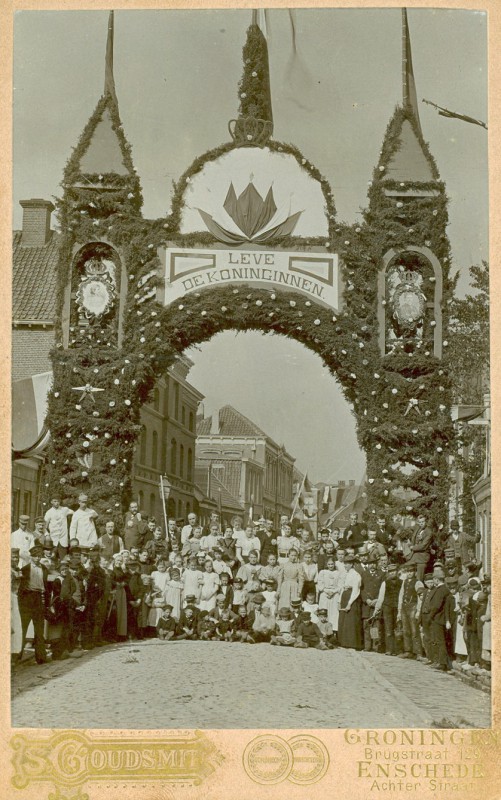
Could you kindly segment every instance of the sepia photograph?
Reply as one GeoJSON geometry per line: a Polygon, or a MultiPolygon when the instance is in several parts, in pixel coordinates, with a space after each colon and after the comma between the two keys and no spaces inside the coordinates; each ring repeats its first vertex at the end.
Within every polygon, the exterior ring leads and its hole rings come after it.
{"type": "MultiPolygon", "coordinates": [[[[134,730],[197,729],[323,730],[340,729],[489,729],[491,725],[491,398],[490,378],[487,12],[472,9],[388,8],[21,10],[14,14],[13,84],[11,594],[11,720],[12,728],[134,730]]],[[[284,753],[298,753],[263,739],[261,774],[254,754],[243,761],[258,783],[274,783],[284,753]]],[[[303,735],[304,758],[319,747],[303,735]]]]}

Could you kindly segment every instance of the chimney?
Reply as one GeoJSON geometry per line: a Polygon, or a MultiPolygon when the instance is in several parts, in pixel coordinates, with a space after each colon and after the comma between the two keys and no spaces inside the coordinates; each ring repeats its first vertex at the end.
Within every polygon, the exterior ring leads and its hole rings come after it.
{"type": "Polygon", "coordinates": [[[338,482],[338,486],[340,487],[344,487],[345,485],[345,481],[343,480],[339,480],[338,482]]]}
{"type": "Polygon", "coordinates": [[[215,411],[214,411],[211,417],[211,422],[210,435],[218,435],[219,433],[219,410],[215,411]]]}
{"type": "Polygon", "coordinates": [[[23,209],[23,218],[21,246],[26,247],[43,247],[48,243],[53,233],[50,226],[51,220],[51,214],[55,207],[50,201],[39,199],[22,200],[20,203],[23,209]]]}
{"type": "Polygon", "coordinates": [[[355,486],[355,480],[349,480],[349,486],[355,486]]]}

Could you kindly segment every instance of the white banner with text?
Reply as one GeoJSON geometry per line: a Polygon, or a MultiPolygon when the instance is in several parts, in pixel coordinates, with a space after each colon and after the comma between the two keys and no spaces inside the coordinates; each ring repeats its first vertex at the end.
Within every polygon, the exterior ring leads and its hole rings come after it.
{"type": "Polygon", "coordinates": [[[191,292],[228,284],[241,284],[272,290],[290,290],[299,291],[310,299],[339,311],[341,302],[340,272],[337,254],[322,252],[296,252],[230,249],[192,249],[167,247],[158,250],[163,266],[162,273],[165,283],[157,298],[167,305],[191,292]]]}

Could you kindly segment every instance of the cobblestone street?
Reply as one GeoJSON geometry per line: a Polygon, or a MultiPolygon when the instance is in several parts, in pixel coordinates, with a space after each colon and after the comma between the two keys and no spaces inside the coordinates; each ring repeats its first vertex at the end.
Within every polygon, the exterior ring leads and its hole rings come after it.
{"type": "Polygon", "coordinates": [[[488,727],[490,723],[490,696],[464,684],[452,675],[437,672],[417,662],[368,653],[340,649],[326,652],[272,647],[265,644],[259,645],[183,642],[167,643],[152,640],[98,648],[80,658],[38,666],[21,666],[14,676],[11,724],[16,727],[77,728],[231,728],[442,727],[488,727]]]}

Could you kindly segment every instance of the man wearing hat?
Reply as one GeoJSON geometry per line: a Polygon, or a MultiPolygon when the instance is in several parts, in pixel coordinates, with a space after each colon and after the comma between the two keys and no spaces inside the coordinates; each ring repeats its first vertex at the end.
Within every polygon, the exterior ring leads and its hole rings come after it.
{"type": "Polygon", "coordinates": [[[95,520],[98,515],[96,511],[88,507],[88,496],[83,493],[79,495],[79,508],[73,513],[70,529],[70,538],[74,538],[78,539],[80,547],[85,548],[89,548],[95,545],[97,541],[97,535],[95,525],[95,520]]]}
{"type": "Polygon", "coordinates": [[[97,545],[89,551],[89,568],[85,579],[86,585],[85,605],[86,605],[85,625],[82,644],[85,649],[91,649],[102,640],[102,628],[104,624],[104,616],[103,609],[106,586],[106,575],[100,564],[101,551],[98,545],[97,545]]]}
{"type": "Polygon", "coordinates": [[[416,564],[409,562],[403,566],[404,575],[399,596],[398,615],[397,619],[402,621],[402,627],[404,648],[404,652],[398,655],[402,658],[414,659],[418,656],[422,656],[422,646],[418,624],[416,617],[417,606],[416,577],[416,564]]]}
{"type": "Polygon", "coordinates": [[[48,590],[47,569],[41,565],[40,561],[44,551],[40,544],[34,543],[30,549],[30,562],[23,566],[21,570],[21,579],[18,593],[19,609],[22,627],[22,639],[21,658],[26,640],[26,635],[30,622],[33,622],[35,657],[37,663],[45,663],[49,660],[46,650],[44,636],[44,622],[46,605],[48,600],[48,590]]]}
{"type": "Polygon", "coordinates": [[[398,575],[398,569],[396,564],[389,564],[386,572],[383,576],[383,580],[376,603],[375,610],[376,615],[381,609],[383,617],[384,635],[386,655],[397,656],[396,639],[395,632],[396,632],[398,612],[398,602],[402,582],[398,575]]]}
{"type": "Polygon", "coordinates": [[[446,643],[446,630],[448,631],[452,629],[451,610],[451,597],[450,592],[445,583],[445,574],[443,568],[435,566],[433,572],[435,590],[429,600],[430,626],[430,638],[432,666],[439,671],[449,671],[449,667],[446,643]]]}
{"type": "Polygon", "coordinates": [[[451,578],[458,579],[461,571],[460,567],[458,566],[458,562],[455,556],[453,548],[446,547],[444,551],[444,570],[446,579],[451,578]]]}
{"type": "Polygon", "coordinates": [[[436,588],[433,573],[429,572],[424,574],[424,590],[422,596],[421,603],[419,611],[418,622],[421,628],[423,645],[426,663],[431,664],[432,660],[431,638],[430,631],[431,622],[430,615],[430,603],[436,588]]]}
{"type": "Polygon", "coordinates": [[[56,554],[59,559],[68,552],[69,536],[67,518],[74,513],[69,507],[61,506],[60,499],[55,497],[51,501],[51,506],[45,514],[44,519],[47,529],[53,544],[56,549],[56,554]]]}
{"type": "Polygon", "coordinates": [[[15,548],[19,550],[19,562],[20,568],[30,563],[31,563],[30,553],[30,549],[35,542],[35,537],[28,529],[30,517],[24,514],[19,516],[19,527],[11,533],[11,548],[15,548]]]}

